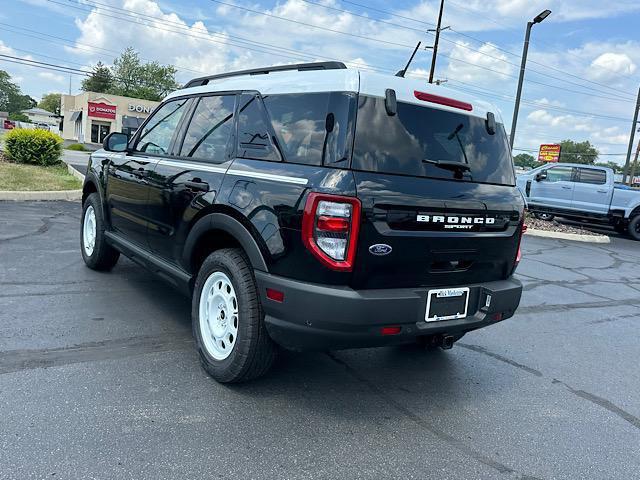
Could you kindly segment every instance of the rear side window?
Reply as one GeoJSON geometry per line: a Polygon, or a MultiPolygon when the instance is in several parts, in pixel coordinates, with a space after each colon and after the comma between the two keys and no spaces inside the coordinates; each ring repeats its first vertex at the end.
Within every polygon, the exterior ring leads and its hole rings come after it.
{"type": "Polygon", "coordinates": [[[188,99],[180,99],[167,102],[156,111],[145,125],[136,143],[135,151],[158,155],[166,155],[170,153],[169,150],[176,131],[177,126],[186,110],[188,99]]]}
{"type": "Polygon", "coordinates": [[[355,108],[355,95],[345,93],[336,92],[332,93],[312,93],[268,95],[262,97],[274,131],[287,162],[314,165],[330,164],[339,162],[348,158],[351,135],[350,116],[350,109],[355,108]]]}
{"type": "Polygon", "coordinates": [[[559,166],[547,169],[547,176],[546,181],[551,182],[556,182],[565,181],[569,182],[572,181],[573,171],[573,167],[566,167],[559,166]]]}
{"type": "Polygon", "coordinates": [[[233,117],[235,105],[235,96],[230,94],[225,96],[207,96],[199,99],[188,127],[180,152],[181,156],[206,160],[217,163],[225,161],[230,137],[233,130],[233,117]]]}
{"type": "Polygon", "coordinates": [[[266,113],[259,96],[251,94],[246,94],[241,96],[240,105],[238,111],[238,156],[242,158],[259,159],[275,161],[282,161],[278,148],[277,140],[271,138],[270,128],[268,127],[266,113]]]}
{"type": "Polygon", "coordinates": [[[606,183],[606,172],[602,170],[595,169],[579,168],[579,176],[578,183],[584,183],[591,184],[602,185],[606,183]]]}
{"type": "Polygon", "coordinates": [[[515,181],[510,150],[503,124],[497,124],[496,132],[492,135],[488,132],[485,119],[461,113],[456,113],[402,102],[398,102],[396,116],[389,116],[386,111],[383,98],[360,95],[352,167],[359,170],[482,183],[514,185],[515,181]]]}

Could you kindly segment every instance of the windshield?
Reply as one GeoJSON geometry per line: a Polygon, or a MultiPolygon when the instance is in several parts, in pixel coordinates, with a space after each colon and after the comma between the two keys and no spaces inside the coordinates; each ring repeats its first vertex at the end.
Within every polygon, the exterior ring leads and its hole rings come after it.
{"type": "Polygon", "coordinates": [[[488,133],[485,119],[468,115],[399,102],[396,116],[387,115],[383,98],[360,96],[353,161],[353,168],[359,170],[466,181],[470,182],[514,185],[515,181],[511,155],[503,124],[497,124],[496,133],[492,135],[488,133]]]}

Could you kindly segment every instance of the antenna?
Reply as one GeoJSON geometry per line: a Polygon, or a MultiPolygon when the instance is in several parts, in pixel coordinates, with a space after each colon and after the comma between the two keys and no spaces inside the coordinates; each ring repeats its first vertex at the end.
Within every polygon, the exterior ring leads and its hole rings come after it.
{"type": "Polygon", "coordinates": [[[420,40],[414,50],[404,69],[403,69],[396,73],[396,76],[404,78],[407,71],[415,55],[421,44],[420,40]]]}

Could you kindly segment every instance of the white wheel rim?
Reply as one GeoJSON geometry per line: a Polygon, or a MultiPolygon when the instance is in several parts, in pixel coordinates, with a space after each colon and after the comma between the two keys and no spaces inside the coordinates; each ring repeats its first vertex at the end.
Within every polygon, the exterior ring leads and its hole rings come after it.
{"type": "Polygon", "coordinates": [[[214,272],[207,278],[200,294],[199,307],[199,326],[203,344],[208,354],[216,360],[224,360],[230,355],[237,341],[238,323],[238,304],[234,288],[228,276],[222,272],[214,272]]]}
{"type": "Polygon", "coordinates": [[[85,212],[83,223],[83,247],[85,252],[87,256],[91,256],[94,250],[96,237],[96,220],[95,211],[92,206],[88,206],[85,212]]]}

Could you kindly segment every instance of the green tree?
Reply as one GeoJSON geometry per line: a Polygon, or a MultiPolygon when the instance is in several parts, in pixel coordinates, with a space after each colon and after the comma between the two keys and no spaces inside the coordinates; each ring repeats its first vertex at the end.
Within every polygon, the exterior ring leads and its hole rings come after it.
{"type": "Polygon", "coordinates": [[[27,123],[31,123],[29,119],[25,114],[17,112],[13,112],[15,113],[10,113],[8,117],[10,121],[18,121],[27,123]]]}
{"type": "Polygon", "coordinates": [[[132,47],[128,47],[114,62],[111,71],[113,78],[113,86],[107,93],[144,99],[158,101],[172,91],[178,88],[179,84],[175,81],[176,68],[169,65],[162,65],[156,62],[143,63],[138,54],[132,47]]]}
{"type": "Polygon", "coordinates": [[[101,62],[98,62],[94,68],[90,76],[82,81],[81,88],[83,91],[87,91],[101,93],[108,93],[113,87],[113,76],[111,70],[101,62]]]}
{"type": "Polygon", "coordinates": [[[579,142],[575,142],[571,140],[563,140],[561,143],[561,149],[560,162],[564,162],[584,164],[593,165],[598,158],[599,152],[589,141],[579,142]]]}
{"type": "Polygon", "coordinates": [[[61,102],[61,93],[49,93],[42,96],[42,100],[38,103],[38,107],[55,114],[60,116],[61,102]]]}
{"type": "Polygon", "coordinates": [[[5,111],[9,113],[19,113],[23,110],[34,107],[37,103],[32,97],[22,94],[20,87],[11,81],[11,77],[6,71],[0,70],[0,111],[5,111]]]}
{"type": "Polygon", "coordinates": [[[514,157],[514,163],[516,166],[534,168],[540,165],[540,164],[535,157],[529,154],[525,153],[520,153],[514,157]]]}

